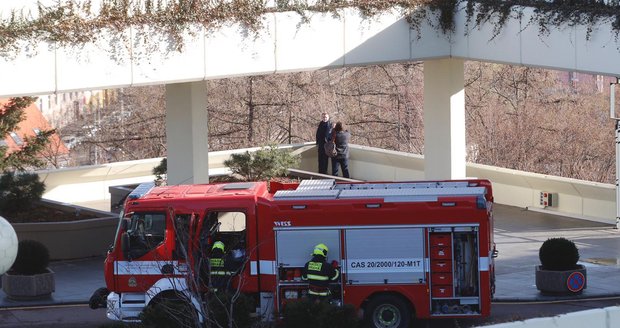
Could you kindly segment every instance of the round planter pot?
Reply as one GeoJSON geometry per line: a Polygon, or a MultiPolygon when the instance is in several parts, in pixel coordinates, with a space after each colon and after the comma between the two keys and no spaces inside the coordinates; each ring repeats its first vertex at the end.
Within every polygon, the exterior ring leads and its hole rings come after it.
{"type": "Polygon", "coordinates": [[[31,275],[19,275],[9,272],[5,273],[2,277],[2,289],[9,299],[20,300],[31,300],[51,297],[50,296],[55,290],[55,285],[54,272],[48,268],[46,273],[31,275]]]}
{"type": "Polygon", "coordinates": [[[536,280],[536,287],[544,294],[565,294],[563,295],[580,294],[587,286],[587,281],[586,268],[582,265],[578,265],[578,268],[573,270],[559,271],[543,270],[541,266],[536,266],[536,270],[535,274],[536,280]]]}

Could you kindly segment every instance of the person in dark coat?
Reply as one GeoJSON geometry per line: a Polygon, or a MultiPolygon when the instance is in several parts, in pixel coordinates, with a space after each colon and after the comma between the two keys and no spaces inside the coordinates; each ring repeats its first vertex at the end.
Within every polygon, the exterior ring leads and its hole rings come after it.
{"type": "Polygon", "coordinates": [[[322,119],[317,128],[316,133],[316,143],[318,151],[318,163],[319,173],[323,174],[327,174],[327,170],[328,166],[329,158],[325,153],[324,148],[325,144],[332,135],[332,123],[330,120],[329,114],[324,112],[322,115],[322,119]]]}
{"type": "Polygon", "coordinates": [[[336,151],[337,149],[337,155],[332,158],[332,175],[337,176],[339,172],[339,165],[342,170],[343,177],[348,178],[350,177],[348,166],[349,152],[349,147],[350,133],[346,130],[344,130],[342,122],[337,122],[334,128],[336,151]]]}

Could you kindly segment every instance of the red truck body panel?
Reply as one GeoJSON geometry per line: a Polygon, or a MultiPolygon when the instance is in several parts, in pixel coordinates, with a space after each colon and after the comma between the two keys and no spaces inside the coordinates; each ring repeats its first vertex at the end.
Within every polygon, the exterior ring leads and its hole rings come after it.
{"type": "MultiPolygon", "coordinates": [[[[303,297],[307,286],[298,279],[300,266],[309,259],[313,240],[326,240],[330,248],[329,259],[340,264],[341,277],[334,287],[334,298],[363,310],[374,296],[389,295],[406,300],[417,317],[430,318],[489,316],[494,287],[492,195],[491,183],[486,180],[336,183],[332,180],[314,180],[314,183],[270,183],[258,182],[156,187],[130,195],[126,202],[124,223],[119,225],[115,246],[105,261],[106,287],[116,295],[150,293],[155,285],[163,286],[162,279],[182,278],[199,266],[198,249],[211,245],[216,238],[225,238],[242,255],[246,265],[241,267],[232,282],[234,286],[240,283],[242,292],[255,295],[270,294],[276,314],[288,302],[303,297]],[[146,246],[142,251],[124,249],[123,245],[135,245],[142,242],[136,236],[143,221],[147,223],[146,246]]],[[[146,296],[144,306],[152,297],[146,296]]]]}

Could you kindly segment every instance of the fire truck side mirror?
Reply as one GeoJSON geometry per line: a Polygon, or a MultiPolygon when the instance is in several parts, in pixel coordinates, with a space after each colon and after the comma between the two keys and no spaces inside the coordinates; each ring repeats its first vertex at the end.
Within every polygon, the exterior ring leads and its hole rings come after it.
{"type": "Polygon", "coordinates": [[[121,236],[121,249],[123,254],[126,259],[129,259],[130,241],[129,235],[127,232],[123,232],[121,236]]]}

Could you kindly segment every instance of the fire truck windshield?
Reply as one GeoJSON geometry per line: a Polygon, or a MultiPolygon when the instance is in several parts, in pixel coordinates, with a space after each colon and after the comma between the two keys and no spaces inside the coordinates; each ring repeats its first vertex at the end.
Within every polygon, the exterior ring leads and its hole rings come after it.
{"type": "Polygon", "coordinates": [[[131,216],[127,231],[129,235],[130,243],[130,251],[133,258],[140,257],[156,247],[163,242],[166,225],[166,217],[165,213],[133,213],[131,216]]]}

